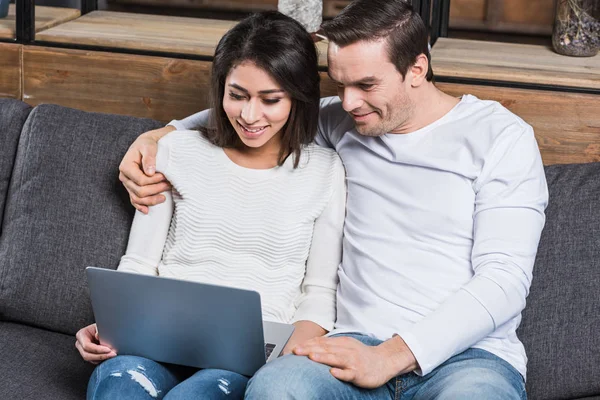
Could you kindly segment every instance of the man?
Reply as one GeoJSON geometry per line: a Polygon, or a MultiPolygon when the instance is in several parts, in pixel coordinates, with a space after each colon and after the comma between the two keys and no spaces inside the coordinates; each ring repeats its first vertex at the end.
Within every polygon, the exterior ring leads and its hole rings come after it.
{"type": "MultiPolygon", "coordinates": [[[[548,195],[542,163],[531,127],[497,103],[465,95],[459,100],[436,90],[429,61],[427,31],[419,16],[401,0],[355,0],[335,19],[322,25],[329,42],[328,59],[330,77],[338,84],[339,98],[322,99],[318,144],[336,149],[347,171],[348,193],[343,258],[337,295],[337,323],[329,337],[314,339],[294,348],[295,355],[287,355],[261,369],[249,383],[246,396],[253,399],[332,399],[336,398],[365,399],[525,399],[526,354],[516,335],[529,288],[548,195]]],[[[174,127],[147,133],[132,145],[121,166],[121,179],[130,192],[133,204],[142,211],[160,201],[159,192],[169,188],[160,175],[152,175],[157,138],[174,127]],[[139,172],[141,164],[149,177],[139,172]]],[[[184,129],[207,121],[205,112],[171,124],[184,129]]]]}

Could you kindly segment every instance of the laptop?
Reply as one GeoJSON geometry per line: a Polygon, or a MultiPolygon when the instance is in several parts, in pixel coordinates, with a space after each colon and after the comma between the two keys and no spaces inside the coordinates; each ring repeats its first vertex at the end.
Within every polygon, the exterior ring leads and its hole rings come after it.
{"type": "Polygon", "coordinates": [[[193,367],[223,369],[251,376],[263,365],[279,356],[294,330],[293,325],[266,321],[262,321],[261,302],[259,292],[168,278],[138,274],[92,267],[87,267],[86,271],[94,314],[97,325],[100,342],[116,350],[117,354],[142,356],[156,361],[193,367]]]}

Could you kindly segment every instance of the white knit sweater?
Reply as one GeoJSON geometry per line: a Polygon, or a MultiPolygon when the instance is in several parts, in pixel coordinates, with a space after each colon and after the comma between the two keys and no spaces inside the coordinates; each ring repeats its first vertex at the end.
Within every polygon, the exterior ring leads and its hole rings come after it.
{"type": "Polygon", "coordinates": [[[253,290],[260,292],[264,319],[288,323],[308,319],[328,330],[332,330],[335,319],[335,300],[338,267],[341,260],[342,237],[346,195],[344,171],[341,161],[333,150],[310,144],[304,151],[297,169],[293,169],[293,156],[281,166],[266,170],[244,168],[231,161],[222,149],[211,144],[196,131],[171,132],[158,142],[157,171],[162,172],[173,185],[173,192],[165,192],[167,202],[151,208],[148,215],[137,212],[131,230],[127,251],[120,264],[119,270],[156,275],[253,290]]]}

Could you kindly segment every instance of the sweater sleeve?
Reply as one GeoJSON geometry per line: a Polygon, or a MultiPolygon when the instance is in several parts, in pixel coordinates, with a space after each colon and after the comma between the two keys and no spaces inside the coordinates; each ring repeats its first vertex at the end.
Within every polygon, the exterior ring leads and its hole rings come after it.
{"type": "Polygon", "coordinates": [[[207,126],[209,120],[210,110],[211,109],[207,109],[194,114],[185,118],[181,120],[174,120],[166,124],[176,128],[176,130],[195,130],[199,127],[203,127],[207,126]]]}
{"type": "Polygon", "coordinates": [[[474,274],[470,281],[441,304],[439,308],[405,331],[399,333],[413,353],[419,365],[418,374],[425,375],[449,358],[469,348],[521,313],[531,284],[533,266],[542,229],[545,222],[544,210],[547,204],[548,196],[544,170],[537,144],[531,127],[515,124],[502,134],[491,150],[479,176],[474,183],[475,198],[474,225],[474,238],[471,259],[474,274]]]}
{"type": "MultiPolygon", "coordinates": [[[[165,197],[167,201],[149,208],[149,213],[146,214],[136,211],[130,232],[127,249],[125,254],[121,259],[118,270],[123,271],[149,275],[158,275],[158,265],[161,260],[164,247],[170,226],[174,206],[171,190],[162,193],[165,197]]],[[[158,149],[156,162],[158,172],[166,173],[169,157],[169,151],[168,146],[164,138],[158,142],[158,149]]]]}
{"type": "Polygon", "coordinates": [[[338,268],[341,262],[343,229],[345,214],[346,195],[345,174],[343,164],[336,154],[332,186],[332,192],[329,202],[322,213],[316,220],[314,225],[312,241],[307,262],[306,272],[302,285],[302,293],[295,305],[297,309],[292,322],[303,320],[309,320],[319,325],[327,331],[331,331],[335,322],[336,312],[336,292],[338,281],[338,268]]]}

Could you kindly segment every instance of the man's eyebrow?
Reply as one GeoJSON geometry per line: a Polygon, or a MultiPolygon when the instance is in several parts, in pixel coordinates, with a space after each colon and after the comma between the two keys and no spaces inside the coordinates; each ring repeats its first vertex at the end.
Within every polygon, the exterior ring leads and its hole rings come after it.
{"type": "MultiPolygon", "coordinates": [[[[380,80],[374,76],[368,76],[356,81],[343,84],[346,86],[355,86],[363,84],[375,84],[380,82],[380,80]]],[[[330,75],[328,70],[328,75],[331,80],[335,83],[341,83],[336,80],[330,75]]]]}
{"type": "Polygon", "coordinates": [[[353,82],[349,83],[352,85],[369,84],[379,83],[379,79],[373,76],[368,76],[366,77],[360,79],[360,80],[353,82]]]}
{"type": "MultiPolygon", "coordinates": [[[[282,89],[270,89],[268,90],[264,90],[257,92],[260,94],[266,94],[281,93],[285,91],[282,89]]],[[[241,91],[247,94],[249,93],[248,90],[234,83],[233,84],[229,84],[229,86],[241,91]]]]}

